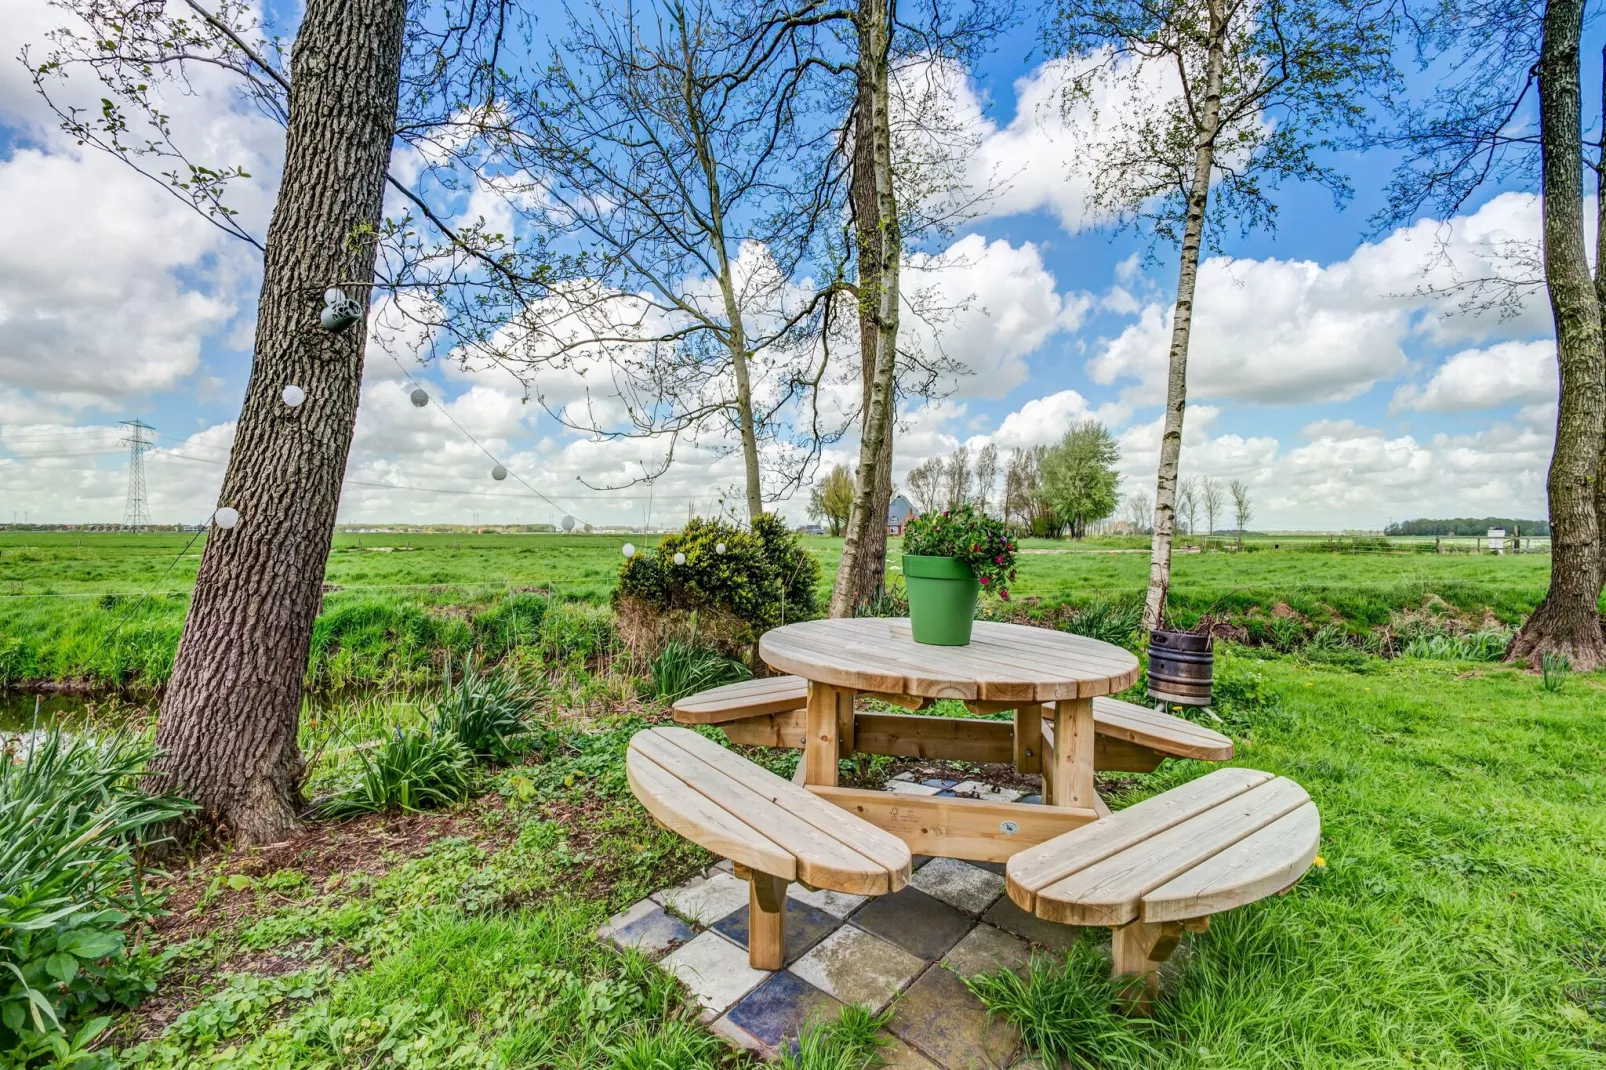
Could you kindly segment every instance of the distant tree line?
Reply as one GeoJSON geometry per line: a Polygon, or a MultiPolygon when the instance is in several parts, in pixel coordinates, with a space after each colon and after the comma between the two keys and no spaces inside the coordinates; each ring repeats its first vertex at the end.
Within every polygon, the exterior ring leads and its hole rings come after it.
{"type": "Polygon", "coordinates": [[[1486,517],[1482,518],[1444,518],[1440,519],[1422,518],[1391,523],[1385,529],[1385,534],[1393,536],[1484,536],[1489,528],[1500,527],[1511,533],[1519,530],[1523,535],[1550,536],[1550,527],[1546,520],[1486,517]]]}

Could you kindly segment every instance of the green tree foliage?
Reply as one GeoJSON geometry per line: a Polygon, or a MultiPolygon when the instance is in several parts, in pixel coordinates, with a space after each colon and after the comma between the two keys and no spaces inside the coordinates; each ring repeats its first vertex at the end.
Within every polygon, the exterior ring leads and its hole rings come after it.
{"type": "Polygon", "coordinates": [[[652,552],[639,552],[621,567],[614,603],[630,600],[661,612],[722,612],[736,618],[760,632],[783,623],[818,616],[819,563],[803,546],[801,538],[773,514],[764,514],[745,529],[720,519],[693,518],[680,533],[665,537],[652,552]],[[677,554],[684,555],[682,564],[674,561],[677,554]]]}
{"type": "Polygon", "coordinates": [[[1109,430],[1099,421],[1090,418],[1074,422],[1060,441],[1045,452],[1037,465],[1042,494],[1052,507],[1059,522],[1077,538],[1083,537],[1089,524],[1105,519],[1115,511],[1118,501],[1117,486],[1120,478],[1114,467],[1120,460],[1119,448],[1109,430]]]}
{"type": "Polygon", "coordinates": [[[811,492],[808,514],[811,518],[825,521],[830,534],[834,537],[841,536],[851,510],[853,494],[853,470],[843,465],[836,465],[811,492]]]}
{"type": "Polygon", "coordinates": [[[1548,536],[1550,532],[1548,521],[1538,519],[1518,519],[1495,517],[1473,518],[1421,518],[1390,523],[1385,530],[1386,535],[1413,536],[1484,536],[1490,527],[1501,527],[1509,533],[1519,531],[1525,536],[1548,536]]]}

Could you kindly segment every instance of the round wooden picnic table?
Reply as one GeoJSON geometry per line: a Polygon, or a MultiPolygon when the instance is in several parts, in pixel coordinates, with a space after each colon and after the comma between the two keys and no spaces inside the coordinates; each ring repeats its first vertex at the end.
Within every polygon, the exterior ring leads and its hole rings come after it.
{"type": "Polygon", "coordinates": [[[760,639],[760,656],[768,665],[809,681],[802,782],[819,794],[914,842],[949,848],[922,851],[965,857],[1009,856],[985,841],[998,836],[1032,842],[1053,831],[1042,819],[1085,821],[1093,819],[1099,804],[1094,791],[1094,725],[1092,699],[1124,689],[1136,681],[1139,669],[1135,655],[1112,644],[1043,628],[977,621],[969,646],[949,647],[915,644],[907,618],[850,618],[808,621],[771,630],[760,639]],[[988,714],[1015,710],[1011,753],[1020,772],[1043,772],[1044,800],[1062,813],[1039,806],[892,795],[836,787],[838,759],[854,753],[935,753],[968,732],[980,739],[1010,725],[934,716],[882,718],[875,733],[857,729],[853,701],[859,693],[918,709],[937,699],[961,699],[973,713],[988,714]],[[896,736],[899,750],[885,746],[896,736]]]}

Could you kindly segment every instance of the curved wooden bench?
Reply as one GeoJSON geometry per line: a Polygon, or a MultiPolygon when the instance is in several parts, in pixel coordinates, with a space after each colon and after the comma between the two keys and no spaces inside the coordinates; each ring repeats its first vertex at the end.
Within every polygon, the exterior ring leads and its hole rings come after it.
{"type": "Polygon", "coordinates": [[[750,881],[749,951],[751,964],[758,969],[779,969],[784,963],[784,906],[786,886],[795,879],[812,887],[863,895],[886,894],[904,888],[910,877],[911,853],[903,841],[687,729],[665,727],[641,730],[632,737],[626,756],[626,776],[637,799],[658,823],[717,854],[731,859],[750,881]]]}
{"type": "Polygon", "coordinates": [[[1137,1002],[1146,1005],[1158,989],[1158,965],[1171,955],[1184,928],[1202,929],[1209,916],[1288,888],[1307,870],[1319,851],[1320,815],[1305,790],[1292,780],[1249,769],[1223,769],[1011,856],[1006,867],[1008,894],[1019,907],[1047,920],[1068,924],[1112,927],[1114,975],[1140,975],[1146,989],[1137,1002]]]}
{"type": "MultiPolygon", "coordinates": [[[[1096,756],[1095,768],[1126,771],[1150,771],[1168,756],[1210,761],[1226,761],[1234,755],[1231,738],[1168,713],[1107,697],[1092,699],[1095,732],[1103,741],[1096,756]]],[[[677,701],[672,708],[676,722],[687,724],[718,724],[724,726],[734,742],[749,745],[800,746],[804,734],[803,717],[808,688],[807,681],[797,676],[780,676],[725,685],[677,701]]],[[[1013,726],[1000,722],[966,722],[996,728],[998,755],[980,755],[981,760],[1011,760],[1013,726]]],[[[885,715],[860,715],[872,721],[871,727],[899,723],[885,715]]],[[[952,755],[976,760],[975,754],[952,755]]]]}

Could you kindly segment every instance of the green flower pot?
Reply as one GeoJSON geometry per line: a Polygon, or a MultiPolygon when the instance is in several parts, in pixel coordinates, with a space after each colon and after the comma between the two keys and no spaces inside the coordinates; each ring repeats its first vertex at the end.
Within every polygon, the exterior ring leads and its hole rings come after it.
{"type": "Polygon", "coordinates": [[[968,565],[955,557],[904,555],[902,559],[914,642],[928,645],[961,646],[969,644],[981,585],[968,565]]]}

